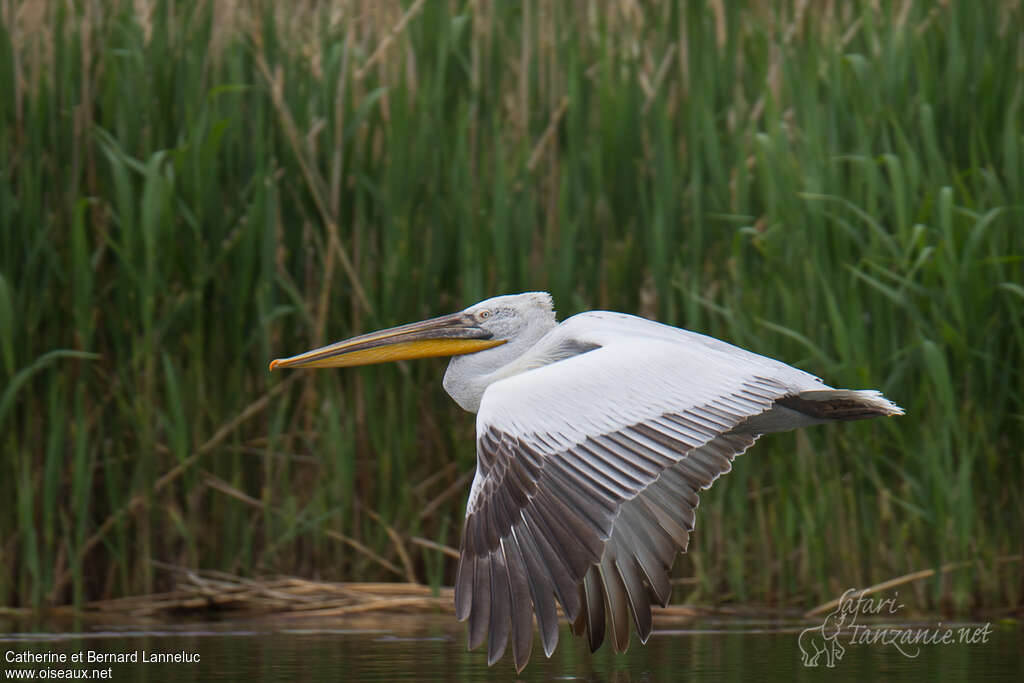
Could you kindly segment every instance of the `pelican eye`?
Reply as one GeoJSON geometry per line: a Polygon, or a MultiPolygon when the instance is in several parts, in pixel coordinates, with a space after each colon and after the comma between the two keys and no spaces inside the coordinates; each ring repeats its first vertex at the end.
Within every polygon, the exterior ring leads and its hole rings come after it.
{"type": "Polygon", "coordinates": [[[483,322],[491,317],[492,313],[489,309],[481,309],[475,313],[475,318],[479,321],[483,322]]]}

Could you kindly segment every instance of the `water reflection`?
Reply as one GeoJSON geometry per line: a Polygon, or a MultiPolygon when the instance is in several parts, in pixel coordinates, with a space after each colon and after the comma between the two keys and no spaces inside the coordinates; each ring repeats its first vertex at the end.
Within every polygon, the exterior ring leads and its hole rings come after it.
{"type": "MultiPolygon", "coordinates": [[[[384,616],[318,622],[273,620],[171,626],[150,625],[90,627],[77,634],[18,630],[1,622],[0,669],[109,668],[113,680],[184,681],[215,679],[244,680],[252,683],[301,680],[322,681],[352,680],[383,681],[423,680],[504,681],[516,679],[510,656],[488,669],[484,652],[466,652],[463,630],[448,616],[384,616]],[[3,661],[11,652],[55,656],[63,652],[69,663],[20,664],[3,661]],[[89,651],[107,659],[128,658],[134,653],[137,661],[85,663],[89,651]],[[81,654],[83,663],[70,663],[73,655],[81,654]],[[153,662],[153,657],[171,659],[153,662]]],[[[584,642],[563,629],[560,646],[551,659],[544,658],[538,642],[522,680],[635,682],[689,679],[708,680],[740,680],[756,675],[758,679],[790,680],[827,675],[830,680],[847,681],[882,678],[924,679],[962,677],[980,680],[1002,680],[1022,670],[1020,623],[995,624],[991,639],[984,644],[926,647],[916,659],[906,658],[890,647],[849,645],[835,669],[804,669],[796,639],[804,623],[741,619],[711,619],[687,623],[669,623],[656,630],[645,647],[634,646],[626,655],[616,655],[607,647],[591,655],[584,642]]]]}

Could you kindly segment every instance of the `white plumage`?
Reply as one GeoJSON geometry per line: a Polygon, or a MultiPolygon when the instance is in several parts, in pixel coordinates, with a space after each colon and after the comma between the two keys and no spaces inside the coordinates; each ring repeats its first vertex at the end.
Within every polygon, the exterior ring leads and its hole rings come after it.
{"type": "Polygon", "coordinates": [[[900,414],[904,411],[874,391],[835,390],[806,372],[706,336],[629,315],[599,311],[578,314],[557,325],[548,293],[530,293],[491,298],[457,314],[360,337],[271,364],[284,367],[345,365],[453,353],[443,387],[463,408],[477,412],[477,469],[468,500],[462,550],[455,587],[457,617],[468,620],[471,649],[488,640],[488,663],[499,660],[511,638],[516,669],[521,671],[530,657],[535,616],[545,654],[550,655],[558,640],[557,599],[579,635],[585,632],[595,650],[609,630],[615,650],[626,650],[632,620],[643,642],[651,634],[651,603],[666,604],[670,596],[669,571],[677,553],[686,549],[700,490],[709,487],[761,434],[831,421],[900,414]],[[401,348],[407,355],[381,358],[381,347],[401,348]]]}

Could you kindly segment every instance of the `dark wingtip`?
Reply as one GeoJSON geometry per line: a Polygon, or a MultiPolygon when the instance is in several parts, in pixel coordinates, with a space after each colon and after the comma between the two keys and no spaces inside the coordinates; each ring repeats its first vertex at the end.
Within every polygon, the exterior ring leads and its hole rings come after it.
{"type": "Polygon", "coordinates": [[[475,558],[469,557],[464,552],[460,557],[457,570],[454,601],[456,619],[461,622],[466,621],[470,616],[472,604],[472,596],[475,565],[475,558]]]}

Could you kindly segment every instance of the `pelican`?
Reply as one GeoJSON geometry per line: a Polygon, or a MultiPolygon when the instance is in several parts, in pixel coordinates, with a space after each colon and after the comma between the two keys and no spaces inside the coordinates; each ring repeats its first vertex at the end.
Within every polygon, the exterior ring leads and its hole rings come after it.
{"type": "Polygon", "coordinates": [[[643,643],[652,632],[651,604],[667,605],[671,594],[669,574],[677,553],[686,551],[700,491],[709,488],[760,435],[823,423],[903,414],[903,410],[876,391],[833,389],[806,372],[702,334],[621,313],[591,310],[558,323],[549,293],[531,292],[490,298],[457,313],[359,336],[270,363],[270,369],[346,367],[414,358],[451,356],[442,386],[463,409],[476,413],[477,466],[468,499],[455,587],[455,613],[460,622],[468,619],[468,644],[471,651],[486,641],[489,666],[501,658],[510,639],[517,673],[526,666],[532,650],[534,617],[546,657],[550,657],[559,639],[557,600],[577,635],[587,635],[592,652],[602,644],[607,630],[617,653],[628,648],[632,623],[643,643]]]}

